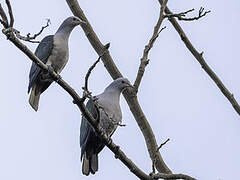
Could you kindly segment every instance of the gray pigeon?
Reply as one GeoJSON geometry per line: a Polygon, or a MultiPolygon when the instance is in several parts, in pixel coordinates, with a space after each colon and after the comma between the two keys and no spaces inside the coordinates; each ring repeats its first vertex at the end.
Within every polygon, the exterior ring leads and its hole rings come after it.
{"type": "MultiPolygon", "coordinates": [[[[35,51],[35,55],[45,64],[54,71],[59,74],[65,66],[67,62],[69,57],[69,53],[68,42],[69,36],[74,27],[75,27],[81,23],[85,23],[77,17],[72,16],[65,19],[58,29],[55,35],[50,35],[45,37],[40,43],[35,51]]],[[[29,78],[28,94],[31,88],[31,93],[29,99],[29,103],[36,112],[38,109],[39,99],[41,94],[48,88],[53,81],[47,73],[42,71],[33,61],[30,71],[29,78]]]]}
{"type": "MultiPolygon", "coordinates": [[[[114,132],[119,124],[121,123],[122,119],[122,115],[119,102],[121,92],[127,87],[131,87],[130,82],[125,78],[118,78],[111,83],[104,91],[103,93],[99,95],[94,97],[92,101],[91,98],[87,103],[86,107],[90,112],[94,118],[94,119],[99,120],[99,124],[100,126],[109,138],[114,132]],[[100,114],[100,118],[98,117],[100,114]]],[[[100,137],[99,138],[92,127],[89,124],[85,117],[83,115],[80,130],[80,144],[81,150],[82,170],[83,175],[89,175],[90,171],[93,175],[98,169],[98,153],[103,149],[104,145],[100,137]]]]}

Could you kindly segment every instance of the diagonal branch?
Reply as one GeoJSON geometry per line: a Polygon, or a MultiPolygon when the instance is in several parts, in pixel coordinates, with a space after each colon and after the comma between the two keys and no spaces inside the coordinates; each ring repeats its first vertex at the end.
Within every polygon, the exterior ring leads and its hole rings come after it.
{"type": "MultiPolygon", "coordinates": [[[[213,70],[208,65],[203,57],[203,52],[199,53],[195,48],[186,35],[182,28],[176,20],[175,18],[169,18],[169,20],[175,29],[178,33],[184,43],[188,49],[199,63],[200,63],[201,66],[210,77],[215,83],[221,91],[223,94],[229,101],[232,105],[236,112],[240,115],[240,107],[234,96],[225,86],[221,80],[213,70]]],[[[173,14],[169,9],[167,6],[165,9],[165,13],[168,14],[173,14]]],[[[161,5],[163,4],[163,0],[158,0],[158,1],[161,5]]]]}
{"type": "MultiPolygon", "coordinates": [[[[151,160],[154,162],[156,167],[159,172],[164,173],[170,174],[172,172],[171,171],[167,166],[163,160],[161,155],[159,151],[157,151],[158,146],[156,140],[155,136],[149,123],[148,122],[146,117],[142,110],[137,98],[136,91],[132,88],[128,88],[123,94],[138,125],[141,130],[144,137],[151,160]]],[[[99,55],[101,55],[104,50],[104,47],[97,36],[87,19],[79,5],[78,1],[76,0],[66,0],[67,3],[74,15],[86,22],[86,24],[81,25],[81,26],[85,33],[89,41],[95,50],[98,54],[99,55]]],[[[113,79],[115,79],[119,77],[122,77],[122,75],[116,66],[112,58],[109,53],[109,51],[107,51],[102,58],[105,67],[113,79]]]]}

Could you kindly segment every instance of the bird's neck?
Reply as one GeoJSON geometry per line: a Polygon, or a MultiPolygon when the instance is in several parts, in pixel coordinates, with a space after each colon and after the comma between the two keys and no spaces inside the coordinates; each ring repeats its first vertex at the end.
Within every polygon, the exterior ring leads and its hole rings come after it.
{"type": "Polygon", "coordinates": [[[120,93],[122,93],[118,90],[109,88],[106,88],[104,92],[104,94],[108,94],[106,95],[110,96],[111,99],[115,101],[119,102],[120,97],[120,93]]]}
{"type": "Polygon", "coordinates": [[[57,36],[64,40],[67,40],[68,41],[70,34],[73,29],[72,27],[61,25],[55,34],[55,36],[57,36]]]}

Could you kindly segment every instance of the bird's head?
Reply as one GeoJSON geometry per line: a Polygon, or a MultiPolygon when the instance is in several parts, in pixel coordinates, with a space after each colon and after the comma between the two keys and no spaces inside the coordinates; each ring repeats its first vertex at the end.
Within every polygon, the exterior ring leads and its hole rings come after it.
{"type": "Polygon", "coordinates": [[[79,18],[75,16],[70,16],[72,17],[69,17],[66,19],[65,20],[63,23],[64,24],[67,26],[74,27],[80,24],[84,24],[85,22],[79,18]]]}
{"type": "Polygon", "coordinates": [[[75,27],[80,24],[84,24],[87,23],[77,17],[73,16],[72,16],[70,17],[69,17],[63,21],[63,22],[58,29],[56,33],[56,34],[60,34],[63,35],[61,34],[67,35],[68,38],[69,36],[69,35],[74,28],[75,27]]]}
{"type": "Polygon", "coordinates": [[[116,89],[120,91],[121,92],[127,88],[128,87],[132,87],[132,86],[128,79],[126,78],[120,77],[122,78],[118,78],[113,81],[107,88],[108,89],[116,89]]]}

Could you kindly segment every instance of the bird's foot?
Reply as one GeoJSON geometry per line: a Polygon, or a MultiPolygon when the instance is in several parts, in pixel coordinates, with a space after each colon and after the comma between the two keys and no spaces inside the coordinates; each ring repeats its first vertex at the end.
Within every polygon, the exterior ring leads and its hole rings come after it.
{"type": "Polygon", "coordinates": [[[54,71],[57,75],[54,79],[57,83],[61,78],[62,80],[62,78],[54,69],[51,65],[47,65],[48,69],[48,71],[49,77],[51,73],[52,75],[54,71]]]}
{"type": "Polygon", "coordinates": [[[48,69],[48,73],[53,73],[54,72],[54,68],[50,65],[47,65],[48,69]]]}

